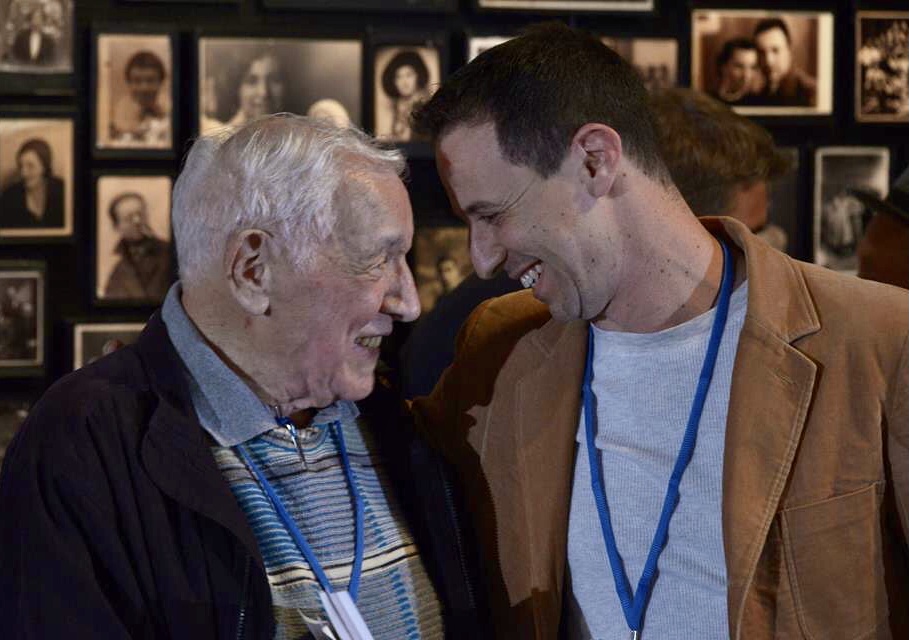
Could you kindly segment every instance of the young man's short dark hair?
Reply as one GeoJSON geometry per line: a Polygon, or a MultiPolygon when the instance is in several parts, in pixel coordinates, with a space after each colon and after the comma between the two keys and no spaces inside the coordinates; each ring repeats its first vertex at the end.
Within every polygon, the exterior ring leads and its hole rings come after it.
{"type": "Polygon", "coordinates": [[[766,18],[758,22],[754,29],[753,36],[755,39],[760,34],[773,29],[779,29],[784,33],[787,43],[791,45],[791,36],[788,28],[785,22],[779,18],[766,18]]]}
{"type": "Polygon", "coordinates": [[[720,69],[729,61],[736,50],[744,50],[757,51],[757,48],[753,40],[743,37],[731,39],[724,44],[716,60],[717,69],[720,69]]]}
{"type": "Polygon", "coordinates": [[[475,125],[493,121],[500,146],[505,157],[514,164],[531,167],[544,177],[549,177],[561,166],[574,133],[586,123],[597,122],[610,126],[621,136],[624,152],[650,177],[666,181],[668,176],[659,154],[653,120],[647,104],[648,94],[635,68],[591,34],[555,22],[530,27],[523,35],[487,50],[450,77],[427,103],[415,111],[412,122],[415,131],[436,140],[457,125],[475,125]]]}

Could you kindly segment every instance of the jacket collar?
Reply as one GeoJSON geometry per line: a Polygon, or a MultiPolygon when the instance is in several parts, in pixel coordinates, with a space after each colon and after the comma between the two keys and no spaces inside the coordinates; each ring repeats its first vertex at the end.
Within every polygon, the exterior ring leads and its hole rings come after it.
{"type": "MultiPolygon", "coordinates": [[[[742,223],[730,218],[702,218],[702,222],[711,233],[734,244],[744,253],[749,285],[748,306],[735,360],[728,415],[723,470],[723,525],[728,584],[727,595],[731,638],[739,638],[745,597],[754,575],[764,542],[783,493],[812,398],[816,366],[791,343],[820,329],[820,320],[803,277],[793,261],[754,236],[742,223]]],[[[538,472],[544,468],[560,468],[568,496],[574,458],[554,460],[553,453],[564,450],[560,443],[567,440],[573,444],[579,417],[579,393],[587,347],[585,322],[559,323],[551,319],[527,338],[539,353],[538,366],[529,368],[517,383],[523,405],[517,444],[522,452],[520,473],[528,485],[524,494],[529,514],[543,509],[533,496],[540,495],[540,484],[553,482],[553,475],[538,472]],[[567,398],[569,410],[552,407],[567,398]]],[[[529,529],[534,541],[531,548],[542,553],[554,552],[563,561],[552,574],[553,584],[546,585],[556,598],[552,606],[561,607],[561,587],[564,576],[564,549],[551,549],[554,539],[564,544],[567,539],[567,500],[564,522],[529,529]]],[[[537,608],[538,624],[545,617],[542,606],[537,608]]]]}

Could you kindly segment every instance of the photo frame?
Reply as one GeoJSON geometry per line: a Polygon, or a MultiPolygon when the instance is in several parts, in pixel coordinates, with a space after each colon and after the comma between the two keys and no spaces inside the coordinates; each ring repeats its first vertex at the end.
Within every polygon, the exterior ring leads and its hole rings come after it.
{"type": "Polygon", "coordinates": [[[176,105],[180,105],[178,77],[179,73],[178,52],[175,33],[157,30],[128,30],[99,28],[92,34],[92,152],[95,157],[137,157],[166,158],[174,156],[174,142],[177,138],[176,105]]]}
{"type": "Polygon", "coordinates": [[[199,36],[197,43],[198,59],[197,126],[200,133],[212,131],[226,124],[237,125],[264,114],[285,111],[328,118],[340,125],[351,123],[362,127],[362,103],[363,44],[361,39],[280,38],[199,36]]]}
{"type": "Polygon", "coordinates": [[[12,112],[0,111],[0,242],[46,240],[72,237],[74,224],[75,157],[75,118],[67,112],[12,112]]]}
{"type": "Polygon", "coordinates": [[[678,48],[678,40],[674,38],[667,38],[619,37],[605,36],[600,39],[635,67],[642,79],[646,88],[650,91],[665,89],[677,86],[679,81],[678,48]]]}
{"type": "Polygon", "coordinates": [[[121,347],[135,342],[145,326],[145,322],[79,322],[73,324],[72,333],[73,356],[72,369],[76,370],[121,347]]]}
{"type": "Polygon", "coordinates": [[[832,146],[815,149],[814,210],[813,240],[814,244],[814,263],[836,270],[856,274],[858,266],[856,250],[873,213],[852,192],[857,189],[874,194],[883,200],[888,191],[890,150],[886,147],[860,146],[832,146]]]}
{"type": "Polygon", "coordinates": [[[494,35],[478,35],[467,37],[466,58],[465,63],[469,63],[477,56],[486,50],[510,40],[514,36],[494,35]]]}
{"type": "Polygon", "coordinates": [[[0,0],[0,93],[12,95],[23,94],[73,94],[75,89],[74,79],[75,27],[73,0],[0,0]]]}
{"type": "Polygon", "coordinates": [[[457,8],[457,0],[263,0],[263,6],[272,9],[296,9],[318,11],[359,11],[382,12],[454,12],[457,8]]]}
{"type": "Polygon", "coordinates": [[[96,175],[94,299],[97,304],[116,305],[156,305],[161,303],[175,278],[174,257],[170,219],[172,177],[168,175],[140,173],[106,173],[96,175]]]}
{"type": "Polygon", "coordinates": [[[692,11],[691,60],[691,87],[708,93],[744,115],[769,116],[830,116],[833,112],[834,17],[832,12],[815,11],[696,9],[692,11]]]}
{"type": "Polygon", "coordinates": [[[652,12],[654,8],[654,0],[476,0],[476,6],[480,9],[511,10],[570,12],[604,12],[633,13],[652,12]]]}
{"type": "Polygon", "coordinates": [[[429,99],[442,81],[443,53],[438,43],[432,40],[412,43],[405,42],[376,44],[371,48],[370,67],[372,94],[373,134],[381,140],[397,144],[428,142],[412,133],[410,126],[410,114],[414,107],[421,102],[429,99]]]}
{"type": "Polygon", "coordinates": [[[0,398],[0,467],[11,442],[20,427],[27,417],[33,402],[29,396],[22,394],[4,394],[0,398]]]}
{"type": "Polygon", "coordinates": [[[47,326],[46,319],[46,265],[39,261],[0,261],[0,376],[18,376],[27,377],[43,375],[45,366],[47,326]]]}
{"type": "Polygon", "coordinates": [[[909,69],[905,63],[909,56],[909,11],[857,11],[855,22],[855,97],[854,114],[857,122],[870,123],[896,123],[909,124],[909,69]]]}
{"type": "Polygon", "coordinates": [[[468,230],[467,226],[430,226],[418,228],[415,233],[413,247],[414,261],[414,277],[423,314],[430,311],[435,305],[439,298],[450,292],[472,272],[469,247],[468,230]]]}

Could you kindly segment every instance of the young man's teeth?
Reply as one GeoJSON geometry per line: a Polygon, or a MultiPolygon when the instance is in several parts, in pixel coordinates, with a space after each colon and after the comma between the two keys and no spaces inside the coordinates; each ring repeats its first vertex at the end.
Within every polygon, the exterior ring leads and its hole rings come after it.
{"type": "Polygon", "coordinates": [[[521,276],[520,281],[524,288],[529,288],[534,286],[542,273],[542,265],[538,263],[529,269],[521,276]]]}
{"type": "Polygon", "coordinates": [[[373,336],[369,337],[361,337],[356,339],[355,341],[358,345],[363,346],[369,348],[378,348],[381,344],[382,336],[373,336]]]}

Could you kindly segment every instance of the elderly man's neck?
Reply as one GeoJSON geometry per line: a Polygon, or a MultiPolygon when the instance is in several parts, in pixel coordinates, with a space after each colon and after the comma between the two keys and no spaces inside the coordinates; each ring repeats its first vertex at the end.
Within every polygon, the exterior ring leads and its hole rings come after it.
{"type": "Polygon", "coordinates": [[[217,299],[219,294],[204,286],[188,287],[184,284],[181,297],[181,302],[186,313],[211,349],[255,394],[265,404],[280,415],[291,417],[298,426],[311,420],[314,410],[321,407],[315,399],[306,397],[290,398],[283,390],[283,380],[268,366],[267,358],[256,352],[254,341],[250,339],[249,331],[252,321],[248,316],[239,312],[230,301],[217,299]]]}

